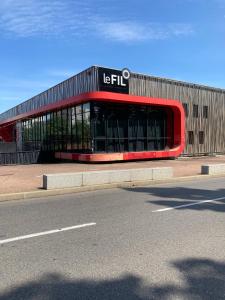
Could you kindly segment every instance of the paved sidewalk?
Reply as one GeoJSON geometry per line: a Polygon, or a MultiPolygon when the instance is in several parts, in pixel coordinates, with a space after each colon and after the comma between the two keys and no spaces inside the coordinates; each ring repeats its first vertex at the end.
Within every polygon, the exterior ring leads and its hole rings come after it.
{"type": "Polygon", "coordinates": [[[209,163],[225,163],[225,156],[218,156],[216,157],[207,157],[185,158],[181,158],[174,160],[159,160],[145,161],[129,162],[105,164],[90,164],[72,163],[50,164],[25,165],[15,166],[0,166],[0,194],[35,191],[42,188],[42,174],[78,172],[104,170],[116,170],[136,168],[166,167],[173,167],[174,171],[174,177],[179,177],[199,175],[201,171],[201,165],[209,163]]]}

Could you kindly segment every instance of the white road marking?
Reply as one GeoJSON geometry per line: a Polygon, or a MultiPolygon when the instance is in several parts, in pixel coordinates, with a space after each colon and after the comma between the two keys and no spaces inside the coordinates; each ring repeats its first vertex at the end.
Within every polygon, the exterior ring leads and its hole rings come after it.
{"type": "Polygon", "coordinates": [[[85,227],[92,226],[96,225],[96,223],[89,223],[85,224],[77,225],[69,227],[68,227],[52,230],[37,233],[21,236],[16,237],[3,240],[0,240],[0,245],[16,241],[32,238],[56,233],[66,231],[77,229],[85,227]]]}
{"type": "Polygon", "coordinates": [[[225,200],[225,197],[219,197],[221,198],[217,198],[209,200],[204,200],[192,203],[176,206],[172,207],[168,207],[163,209],[160,209],[152,211],[153,212],[161,212],[177,209],[181,208],[186,207],[197,205],[205,203],[208,203],[217,201],[221,200],[225,200]]]}

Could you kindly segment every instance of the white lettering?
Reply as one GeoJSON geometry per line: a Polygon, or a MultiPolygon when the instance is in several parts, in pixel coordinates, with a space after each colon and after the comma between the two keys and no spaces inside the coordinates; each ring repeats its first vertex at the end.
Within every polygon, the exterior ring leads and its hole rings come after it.
{"type": "Polygon", "coordinates": [[[111,84],[111,80],[109,76],[106,77],[106,82],[107,84],[111,84]]]}
{"type": "Polygon", "coordinates": [[[112,74],[111,77],[111,83],[114,84],[117,80],[117,75],[112,74]]]}
{"type": "Polygon", "coordinates": [[[105,72],[103,75],[103,82],[107,84],[111,84],[111,80],[109,76],[106,76],[105,72]]]}
{"type": "Polygon", "coordinates": [[[103,75],[103,83],[110,85],[110,84],[112,85],[116,85],[126,87],[126,83],[124,81],[124,77],[122,76],[117,75],[113,74],[112,74],[109,76],[107,76],[104,72],[103,75]]]}
{"type": "Polygon", "coordinates": [[[123,77],[121,75],[121,86],[126,86],[126,85],[123,81],[123,77]]]}
{"type": "Polygon", "coordinates": [[[103,75],[103,82],[106,83],[106,77],[105,79],[106,76],[104,72],[103,75]]]}

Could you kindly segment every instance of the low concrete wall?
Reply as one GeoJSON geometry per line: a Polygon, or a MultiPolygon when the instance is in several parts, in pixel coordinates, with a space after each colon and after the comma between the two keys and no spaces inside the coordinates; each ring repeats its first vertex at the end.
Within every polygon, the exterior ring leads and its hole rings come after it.
{"type": "Polygon", "coordinates": [[[208,165],[202,165],[201,168],[201,174],[214,175],[225,174],[225,164],[210,164],[208,165]]]}
{"type": "Polygon", "coordinates": [[[162,168],[146,168],[138,169],[116,170],[101,171],[83,172],[71,173],[53,174],[49,174],[43,175],[43,188],[48,190],[53,189],[70,188],[75,187],[90,186],[107,184],[128,182],[143,181],[159,180],[170,179],[173,177],[173,169],[170,167],[166,167],[162,168]]]}

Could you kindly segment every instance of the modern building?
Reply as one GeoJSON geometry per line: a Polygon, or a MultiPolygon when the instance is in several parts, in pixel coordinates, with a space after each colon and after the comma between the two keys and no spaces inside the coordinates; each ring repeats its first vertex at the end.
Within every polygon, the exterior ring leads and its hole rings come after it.
{"type": "Polygon", "coordinates": [[[0,138],[5,142],[12,142],[16,143],[17,152],[37,152],[49,158],[65,159],[83,161],[113,161],[176,157],[180,155],[205,155],[215,153],[225,153],[225,90],[134,73],[130,73],[129,69],[117,70],[94,66],[78,74],[0,115],[0,138]]]}

